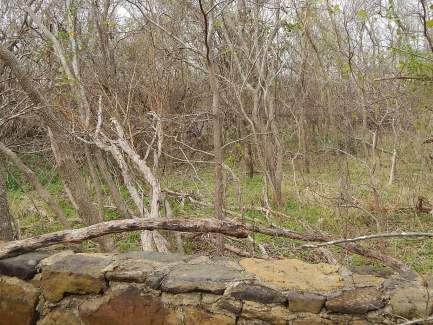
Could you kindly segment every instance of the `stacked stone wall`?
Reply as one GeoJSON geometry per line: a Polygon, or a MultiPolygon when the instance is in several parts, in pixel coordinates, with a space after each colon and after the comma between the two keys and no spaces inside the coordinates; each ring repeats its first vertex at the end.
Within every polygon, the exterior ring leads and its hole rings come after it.
{"type": "Polygon", "coordinates": [[[50,325],[54,324],[65,325],[92,324],[98,325],[193,324],[281,324],[300,325],[333,324],[363,325],[372,324],[400,324],[410,319],[430,317],[433,306],[433,292],[429,278],[410,273],[402,274],[356,270],[349,270],[342,266],[323,264],[310,264],[294,259],[271,260],[245,259],[238,261],[228,259],[142,252],[119,254],[76,254],[71,251],[47,252],[32,253],[0,261],[0,325],[23,325],[27,324],[50,325]]]}

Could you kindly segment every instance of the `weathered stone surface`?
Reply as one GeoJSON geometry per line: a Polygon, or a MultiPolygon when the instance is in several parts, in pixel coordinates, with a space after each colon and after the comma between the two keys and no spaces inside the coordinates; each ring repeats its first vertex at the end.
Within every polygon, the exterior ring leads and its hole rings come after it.
{"type": "Polygon", "coordinates": [[[50,301],[59,301],[63,297],[65,293],[80,294],[99,293],[106,287],[104,275],[105,269],[111,262],[110,258],[80,254],[68,255],[52,264],[44,267],[42,273],[40,282],[42,291],[45,298],[50,301]]]}
{"type": "Polygon", "coordinates": [[[67,311],[56,310],[49,313],[41,320],[37,322],[37,325],[81,325],[81,323],[79,319],[72,313],[67,311]]]}
{"type": "Polygon", "coordinates": [[[113,263],[113,269],[107,272],[105,276],[108,280],[113,281],[132,282],[143,283],[147,278],[154,270],[154,266],[145,260],[139,259],[127,259],[119,261],[113,263]]]}
{"type": "Polygon", "coordinates": [[[178,294],[162,293],[161,298],[162,303],[166,305],[177,306],[199,306],[201,302],[201,293],[186,293],[178,294]]]}
{"type": "Polygon", "coordinates": [[[212,304],[216,302],[220,299],[221,299],[221,296],[219,295],[207,293],[203,293],[202,296],[202,303],[205,304],[212,304]]]}
{"type": "Polygon", "coordinates": [[[376,310],[384,306],[384,302],[381,293],[377,289],[373,288],[359,288],[357,289],[348,291],[344,291],[341,295],[332,298],[328,298],[326,304],[326,308],[332,311],[341,313],[356,314],[362,314],[372,310],[376,310]]]}
{"type": "Polygon", "coordinates": [[[197,324],[212,325],[235,325],[235,318],[224,315],[214,314],[200,310],[198,305],[193,307],[183,306],[188,304],[188,300],[193,305],[200,302],[200,298],[196,299],[190,298],[195,294],[189,294],[171,295],[168,300],[166,295],[160,300],[158,296],[144,294],[137,288],[133,286],[125,286],[109,292],[104,296],[82,304],[80,307],[80,317],[84,324],[93,325],[122,325],[126,324],[131,325],[142,325],[146,324],[159,325],[197,324]],[[173,309],[163,303],[164,299],[171,305],[173,304],[173,296],[177,296],[179,305],[184,305],[173,309]]]}
{"type": "MultiPolygon", "coordinates": [[[[169,313],[165,324],[170,325],[194,324],[207,325],[233,325],[236,323],[236,319],[232,317],[226,315],[214,314],[202,311],[195,308],[190,308],[186,308],[178,309],[176,311],[169,313]]],[[[154,324],[152,323],[140,323],[143,324],[154,324]]]]}
{"type": "Polygon", "coordinates": [[[391,294],[390,301],[389,303],[392,308],[393,313],[399,316],[409,319],[418,317],[422,317],[429,316],[432,312],[433,304],[432,300],[428,301],[427,293],[425,288],[417,286],[415,283],[414,286],[408,287],[410,286],[395,289],[391,294]]]}
{"type": "Polygon", "coordinates": [[[216,293],[223,293],[229,282],[242,279],[242,275],[239,271],[222,265],[212,264],[196,264],[190,265],[184,264],[186,265],[179,265],[170,272],[163,280],[161,285],[161,289],[168,292],[177,293],[196,291],[200,291],[216,293]]]}
{"type": "Polygon", "coordinates": [[[308,312],[316,314],[320,312],[325,303],[326,299],[324,296],[319,295],[310,293],[306,293],[290,292],[288,295],[288,307],[290,311],[295,312],[308,312]]]}
{"type": "Polygon", "coordinates": [[[286,325],[287,321],[297,318],[294,314],[289,311],[287,307],[280,305],[275,306],[271,307],[270,316],[269,318],[272,324],[282,324],[286,325]]]}
{"type": "Polygon", "coordinates": [[[165,265],[170,264],[185,263],[197,257],[198,256],[191,256],[174,253],[166,253],[162,254],[157,252],[143,251],[138,251],[134,252],[129,252],[117,255],[116,258],[117,261],[126,260],[143,260],[148,262],[149,264],[158,265],[164,264],[165,265]]]}
{"type": "Polygon", "coordinates": [[[239,318],[237,325],[270,325],[270,323],[269,322],[257,319],[251,319],[239,318]]]}
{"type": "Polygon", "coordinates": [[[291,324],[294,325],[337,325],[335,324],[341,325],[345,324],[344,322],[340,322],[336,323],[328,319],[319,316],[314,314],[309,314],[311,315],[305,315],[298,319],[293,320],[291,324]]]}
{"type": "Polygon", "coordinates": [[[84,302],[80,307],[80,317],[84,324],[93,325],[125,325],[123,324],[134,325],[150,324],[161,325],[166,324],[166,320],[167,316],[170,312],[161,302],[158,298],[152,295],[142,294],[139,289],[133,286],[126,287],[111,291],[102,297],[89,301],[84,302]]]}
{"type": "Polygon", "coordinates": [[[382,287],[385,281],[385,279],[384,278],[371,275],[355,274],[352,275],[352,276],[355,287],[373,287],[378,288],[382,287]]]}
{"type": "Polygon", "coordinates": [[[250,319],[253,320],[258,319],[266,321],[272,324],[286,324],[287,321],[295,318],[289,310],[285,306],[279,305],[265,305],[250,301],[244,301],[241,316],[246,319],[250,319]]]}
{"type": "Polygon", "coordinates": [[[370,325],[372,324],[368,321],[364,319],[352,319],[349,324],[350,325],[370,325]]]}
{"type": "Polygon", "coordinates": [[[246,271],[254,274],[262,280],[269,283],[276,285],[284,290],[293,290],[314,292],[321,293],[329,293],[342,288],[344,284],[341,276],[339,273],[339,267],[332,265],[320,263],[321,264],[309,264],[295,259],[273,260],[264,260],[249,258],[240,261],[240,265],[243,266],[246,271]]]}
{"type": "Polygon", "coordinates": [[[257,283],[237,282],[229,287],[226,292],[226,295],[230,296],[237,299],[244,300],[253,301],[265,304],[276,303],[283,303],[287,300],[285,296],[280,292],[271,288],[262,285],[257,283]]]}
{"type": "Polygon", "coordinates": [[[145,281],[144,280],[145,285],[153,289],[160,289],[162,281],[173,268],[169,266],[163,266],[165,267],[160,267],[155,270],[147,275],[145,281]]]}
{"type": "Polygon", "coordinates": [[[33,253],[24,254],[16,257],[4,259],[0,260],[0,274],[4,275],[17,277],[21,279],[26,280],[30,279],[36,274],[37,270],[37,266],[40,261],[45,258],[52,254],[49,252],[31,252],[33,253]]]}
{"type": "Polygon", "coordinates": [[[66,257],[67,256],[76,254],[71,250],[64,250],[57,253],[55,253],[48,257],[41,260],[38,266],[39,268],[43,268],[52,265],[66,257]]]}
{"type": "Polygon", "coordinates": [[[249,319],[256,319],[269,320],[270,316],[271,307],[267,305],[265,305],[250,301],[246,301],[243,305],[242,312],[242,317],[249,319]]]}
{"type": "Polygon", "coordinates": [[[5,276],[0,276],[0,325],[10,325],[15,324],[23,325],[32,324],[36,315],[36,306],[38,302],[39,291],[31,285],[19,279],[5,276]]]}
{"type": "Polygon", "coordinates": [[[242,307],[242,302],[237,300],[226,297],[222,297],[216,302],[212,305],[212,310],[218,313],[227,314],[239,315],[241,313],[242,307]]]}

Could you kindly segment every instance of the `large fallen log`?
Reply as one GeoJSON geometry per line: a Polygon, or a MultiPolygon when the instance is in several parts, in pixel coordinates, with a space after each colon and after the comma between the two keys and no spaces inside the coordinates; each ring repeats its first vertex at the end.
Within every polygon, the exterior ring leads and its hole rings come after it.
{"type": "Polygon", "coordinates": [[[63,243],[75,243],[109,234],[134,231],[139,230],[167,230],[185,232],[220,233],[229,236],[241,238],[247,238],[249,233],[243,225],[239,224],[211,219],[194,220],[188,219],[164,219],[156,218],[150,219],[138,218],[136,219],[116,220],[95,224],[84,228],[60,231],[20,240],[8,242],[0,246],[0,259],[15,256],[41,248],[63,243]]]}

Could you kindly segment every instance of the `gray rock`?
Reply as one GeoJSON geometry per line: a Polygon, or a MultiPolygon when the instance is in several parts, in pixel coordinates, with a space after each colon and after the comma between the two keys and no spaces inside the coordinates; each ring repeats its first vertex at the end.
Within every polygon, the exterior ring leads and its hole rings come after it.
{"type": "Polygon", "coordinates": [[[25,280],[31,279],[37,272],[37,267],[39,263],[42,259],[46,258],[55,252],[46,252],[34,252],[10,258],[0,260],[0,274],[9,276],[13,276],[25,280]]]}
{"type": "Polygon", "coordinates": [[[165,253],[138,251],[136,252],[129,252],[117,255],[116,258],[118,261],[131,259],[136,260],[145,260],[152,264],[160,264],[181,263],[185,263],[197,257],[195,256],[189,256],[180,254],[172,253],[165,253]]]}
{"type": "Polygon", "coordinates": [[[344,291],[341,295],[327,299],[326,308],[331,311],[335,312],[351,314],[363,314],[369,311],[376,310],[381,308],[385,305],[382,296],[381,292],[374,288],[359,288],[357,289],[348,291],[344,291]]]}
{"type": "Polygon", "coordinates": [[[243,279],[241,272],[235,269],[215,264],[203,264],[183,265],[181,264],[172,270],[163,280],[161,286],[161,290],[166,292],[179,293],[194,291],[201,291],[222,294],[226,288],[229,282],[243,279]]]}
{"type": "Polygon", "coordinates": [[[295,312],[307,312],[316,314],[320,313],[321,310],[325,303],[326,299],[324,296],[319,295],[311,293],[306,293],[290,292],[288,295],[288,300],[289,304],[288,307],[290,311],[295,312]]]}
{"type": "Polygon", "coordinates": [[[227,290],[226,294],[236,299],[253,301],[265,304],[278,303],[285,303],[287,299],[282,293],[274,289],[256,283],[252,283],[240,282],[232,286],[227,290]]]}
{"type": "Polygon", "coordinates": [[[127,260],[119,261],[113,266],[113,270],[107,272],[105,275],[106,278],[111,281],[130,282],[134,282],[141,283],[145,282],[148,276],[152,274],[154,270],[154,265],[150,264],[146,260],[128,259],[127,260]]]}
{"type": "Polygon", "coordinates": [[[401,288],[398,288],[391,293],[390,301],[389,303],[392,308],[393,313],[402,317],[409,319],[419,317],[429,316],[432,312],[433,303],[428,301],[428,296],[425,288],[418,286],[414,282],[414,286],[410,287],[409,286],[401,288]]]}
{"type": "Polygon", "coordinates": [[[241,312],[242,308],[242,303],[239,301],[225,297],[223,297],[220,299],[212,305],[214,311],[219,312],[225,313],[227,312],[238,316],[241,312]]]}

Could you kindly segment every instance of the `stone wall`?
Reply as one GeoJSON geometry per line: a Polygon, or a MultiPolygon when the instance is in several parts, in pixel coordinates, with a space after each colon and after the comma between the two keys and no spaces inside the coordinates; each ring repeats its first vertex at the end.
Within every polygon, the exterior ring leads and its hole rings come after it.
{"type": "Polygon", "coordinates": [[[432,303],[429,292],[429,281],[414,274],[375,273],[349,270],[343,267],[325,264],[308,264],[295,259],[275,260],[245,259],[238,261],[220,258],[139,252],[120,254],[76,254],[71,251],[56,252],[38,252],[0,261],[0,325],[49,324],[73,325],[80,324],[128,325],[139,324],[281,324],[304,325],[327,324],[398,324],[410,319],[428,316],[432,313],[432,303]]]}

